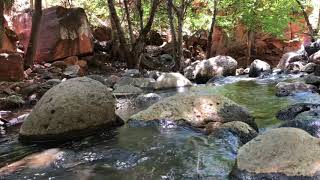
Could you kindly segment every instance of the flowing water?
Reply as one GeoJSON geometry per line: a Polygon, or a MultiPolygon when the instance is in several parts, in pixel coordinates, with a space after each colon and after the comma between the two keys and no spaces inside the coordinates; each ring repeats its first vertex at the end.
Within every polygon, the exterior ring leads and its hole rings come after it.
{"type": "MultiPolygon", "coordinates": [[[[162,179],[228,179],[228,175],[234,166],[237,150],[241,144],[238,138],[229,132],[223,132],[219,136],[207,135],[188,126],[178,125],[168,121],[150,123],[140,126],[133,124],[126,125],[112,131],[106,132],[80,140],[52,146],[22,145],[17,140],[17,128],[10,129],[6,135],[0,138],[0,168],[10,163],[18,162],[4,170],[8,175],[1,174],[0,179],[78,179],[82,180],[91,179],[121,179],[125,180],[162,179]]],[[[280,122],[275,118],[275,113],[288,105],[298,102],[315,102],[320,100],[319,95],[307,93],[298,94],[292,97],[286,97],[280,98],[275,96],[275,82],[270,78],[266,80],[254,80],[246,78],[224,79],[218,86],[206,86],[202,85],[186,89],[157,92],[162,96],[166,97],[182,92],[190,91],[201,94],[221,94],[248,108],[251,113],[255,117],[261,131],[278,126],[280,122]]]]}

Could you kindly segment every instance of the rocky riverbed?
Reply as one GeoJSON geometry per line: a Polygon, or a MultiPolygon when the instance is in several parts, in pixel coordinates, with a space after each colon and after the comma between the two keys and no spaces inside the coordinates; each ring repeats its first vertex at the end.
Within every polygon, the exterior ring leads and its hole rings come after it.
{"type": "MultiPolygon", "coordinates": [[[[19,142],[18,137],[19,128],[15,125],[6,129],[6,133],[0,138],[1,179],[22,179],[26,178],[47,179],[61,178],[66,179],[97,179],[101,178],[130,179],[231,179],[230,172],[237,173],[233,178],[244,179],[252,175],[246,171],[232,171],[236,165],[238,150],[246,143],[258,135],[257,131],[261,133],[268,132],[272,129],[284,126],[285,122],[276,118],[276,114],[281,110],[285,111],[288,106],[297,103],[317,103],[320,99],[318,94],[308,91],[294,91],[289,96],[277,97],[277,83],[281,81],[292,82],[303,82],[305,77],[301,74],[291,75],[278,75],[274,74],[264,78],[250,78],[245,75],[241,76],[222,78],[216,81],[214,86],[210,84],[206,85],[196,85],[171,89],[156,90],[144,89],[140,96],[118,94],[116,100],[116,113],[126,122],[132,115],[145,109],[151,116],[147,122],[137,115],[124,125],[110,130],[103,130],[99,133],[80,139],[57,144],[26,145],[19,142]],[[239,107],[247,109],[248,117],[253,116],[256,127],[249,127],[245,119],[241,120],[241,116],[233,118],[234,123],[228,124],[229,120],[223,120],[224,115],[220,113],[219,108],[211,104],[215,103],[203,97],[226,97],[230,103],[235,103],[239,107]],[[187,107],[188,98],[196,96],[199,104],[194,104],[198,109],[193,108],[195,117],[187,121],[188,114],[178,118],[184,121],[177,121],[172,118],[176,114],[158,116],[152,111],[161,112],[160,107],[167,108],[164,112],[170,112],[170,108],[175,108],[178,114],[184,110],[192,114],[189,110],[179,106],[179,101],[184,100],[183,105],[187,107]],[[197,116],[196,112],[200,110],[200,115],[205,115],[201,110],[212,113],[209,117],[217,117],[213,119],[197,116]],[[201,120],[199,124],[193,125],[194,118],[201,120]],[[155,103],[160,104],[156,106],[149,107],[155,103]],[[170,101],[165,99],[171,97],[170,101]]],[[[245,150],[241,150],[241,158],[245,156],[245,150]]],[[[314,147],[313,140],[310,140],[310,146],[314,147]]],[[[295,171],[291,171],[288,175],[294,175],[295,171]]],[[[304,171],[308,176],[313,173],[304,171]]],[[[229,109],[220,111],[227,113],[229,109]]],[[[260,145],[267,147],[271,144],[260,145]]],[[[258,162],[263,164],[268,162],[258,162]]]]}
{"type": "Polygon", "coordinates": [[[20,82],[0,82],[0,179],[170,179],[254,179],[318,179],[320,170],[318,163],[320,129],[319,122],[320,107],[319,85],[320,87],[318,57],[306,47],[305,52],[296,52],[284,55],[277,68],[273,68],[264,61],[256,60],[246,69],[237,69],[237,61],[230,56],[219,56],[200,62],[195,62],[184,70],[184,75],[172,72],[142,71],[131,69],[114,71],[108,74],[100,73],[90,68],[86,76],[66,61],[37,65],[25,72],[24,80],[20,82]]]}

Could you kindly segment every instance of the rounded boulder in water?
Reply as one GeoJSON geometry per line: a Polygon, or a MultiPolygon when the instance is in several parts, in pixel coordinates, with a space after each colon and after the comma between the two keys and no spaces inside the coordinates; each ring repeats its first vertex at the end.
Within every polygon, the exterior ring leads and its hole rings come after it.
{"type": "Polygon", "coordinates": [[[320,168],[319,164],[320,156],[320,140],[314,137],[302,130],[294,128],[277,128],[269,131],[255,138],[240,148],[238,153],[236,166],[231,174],[232,178],[231,179],[243,180],[244,179],[252,180],[271,179],[277,180],[312,179],[320,179],[320,168]]]}
{"type": "Polygon", "coordinates": [[[271,67],[268,63],[257,59],[258,60],[255,60],[251,63],[249,73],[249,77],[259,77],[262,73],[267,71],[270,72],[271,72],[271,67]]]}
{"type": "Polygon", "coordinates": [[[228,122],[239,121],[246,123],[252,127],[253,129],[258,130],[257,125],[254,119],[246,109],[240,106],[229,99],[222,96],[214,95],[199,95],[191,93],[186,93],[184,94],[179,94],[162,100],[154,104],[147,109],[136,114],[130,117],[129,121],[146,121],[159,120],[166,119],[176,121],[183,120],[186,122],[191,124],[192,126],[201,128],[212,123],[217,123],[221,125],[228,122]]]}
{"type": "Polygon", "coordinates": [[[115,100],[106,86],[99,82],[89,78],[83,77],[81,78],[76,78],[65,81],[47,91],[34,108],[21,127],[19,139],[23,142],[37,142],[60,141],[64,141],[88,135],[100,129],[114,127],[123,123],[117,120],[115,112],[115,100]]]}

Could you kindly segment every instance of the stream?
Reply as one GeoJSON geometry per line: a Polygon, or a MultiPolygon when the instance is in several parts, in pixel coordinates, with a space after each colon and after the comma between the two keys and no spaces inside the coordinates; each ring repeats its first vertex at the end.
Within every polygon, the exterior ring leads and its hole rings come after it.
{"type": "MultiPolygon", "coordinates": [[[[79,140],[62,144],[48,146],[38,145],[23,145],[18,142],[18,128],[9,128],[7,133],[0,140],[0,167],[19,160],[31,154],[45,152],[49,155],[36,157],[31,163],[28,158],[24,158],[23,168],[15,169],[13,173],[0,176],[0,179],[75,179],[83,180],[92,179],[142,180],[157,179],[171,180],[176,179],[210,179],[221,180],[228,179],[228,175],[234,166],[238,148],[242,145],[236,136],[228,132],[223,133],[218,136],[204,134],[188,126],[177,125],[172,122],[160,122],[139,126],[127,124],[112,131],[108,131],[79,140]],[[57,156],[51,163],[44,167],[38,167],[36,162],[50,161],[52,156],[57,156]]],[[[278,81],[299,81],[299,75],[287,77],[271,77],[264,79],[252,79],[245,77],[229,77],[218,81],[216,86],[200,85],[189,88],[183,88],[176,90],[170,90],[155,92],[164,98],[175,94],[189,91],[200,94],[220,94],[225,96],[248,109],[256,119],[260,132],[276,127],[281,123],[274,116],[280,109],[299,102],[320,102],[319,94],[301,93],[287,97],[275,97],[275,86],[278,81]]],[[[126,116],[130,116],[130,110],[126,116]]]]}

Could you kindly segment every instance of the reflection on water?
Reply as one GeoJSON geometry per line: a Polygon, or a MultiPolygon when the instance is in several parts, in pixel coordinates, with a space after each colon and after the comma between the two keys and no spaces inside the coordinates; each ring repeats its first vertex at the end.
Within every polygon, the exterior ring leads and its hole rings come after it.
{"type": "MultiPolygon", "coordinates": [[[[15,129],[11,130],[6,136],[0,139],[0,167],[2,167],[22,159],[26,156],[52,148],[58,148],[61,153],[60,157],[48,166],[40,167],[23,167],[18,171],[12,174],[0,176],[0,179],[78,179],[82,180],[89,179],[134,179],[216,179],[226,179],[234,164],[238,147],[241,145],[237,137],[229,132],[223,132],[219,137],[207,136],[187,126],[179,126],[172,124],[161,124],[163,125],[134,126],[129,127],[127,125],[110,132],[106,132],[99,135],[89,137],[82,140],[49,147],[34,146],[26,146],[17,142],[17,133],[15,129]]],[[[273,127],[279,123],[275,118],[276,112],[290,104],[297,102],[319,102],[319,95],[311,94],[298,94],[292,97],[284,97],[280,98],[275,96],[275,82],[259,81],[240,81],[220,86],[199,86],[191,88],[185,88],[178,91],[169,90],[158,92],[163,97],[171,96],[177,93],[189,91],[201,94],[221,94],[248,108],[256,119],[259,127],[263,129],[273,127]]]]}
{"type": "Polygon", "coordinates": [[[103,134],[87,138],[79,142],[70,143],[63,148],[60,147],[62,157],[50,166],[34,168],[24,168],[21,172],[1,177],[8,179],[46,179],[54,177],[60,179],[143,179],[213,179],[226,179],[234,164],[237,149],[239,145],[238,139],[232,134],[228,132],[218,138],[207,136],[187,128],[178,126],[170,128],[154,127],[130,127],[121,127],[114,135],[107,134],[103,134]]]}

